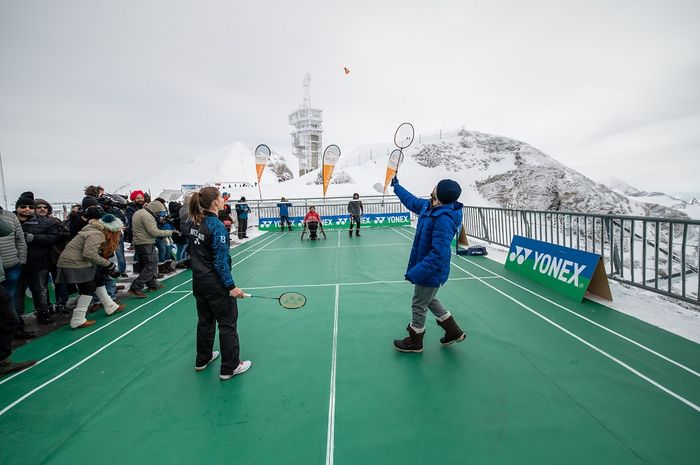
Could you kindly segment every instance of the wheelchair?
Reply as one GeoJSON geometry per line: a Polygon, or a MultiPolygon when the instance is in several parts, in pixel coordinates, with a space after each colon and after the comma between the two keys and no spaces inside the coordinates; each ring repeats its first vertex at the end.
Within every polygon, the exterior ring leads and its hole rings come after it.
{"type": "Polygon", "coordinates": [[[322,235],[325,241],[327,238],[326,234],[321,223],[314,221],[309,221],[308,223],[304,223],[302,232],[301,236],[301,240],[303,240],[308,231],[309,236],[308,240],[319,240],[318,234],[319,230],[322,235]]]}

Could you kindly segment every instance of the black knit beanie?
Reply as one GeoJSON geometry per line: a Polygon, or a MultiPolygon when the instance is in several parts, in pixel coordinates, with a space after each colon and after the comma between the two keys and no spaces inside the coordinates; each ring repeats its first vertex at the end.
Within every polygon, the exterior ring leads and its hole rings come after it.
{"type": "Polygon", "coordinates": [[[35,201],[33,192],[27,191],[28,192],[23,192],[18,199],[16,203],[15,208],[16,209],[21,205],[26,205],[35,206],[35,201]]]}
{"type": "Polygon", "coordinates": [[[439,201],[443,204],[449,204],[457,200],[461,194],[461,188],[459,184],[455,181],[450,179],[442,179],[437,185],[436,192],[436,196],[439,201]]]}

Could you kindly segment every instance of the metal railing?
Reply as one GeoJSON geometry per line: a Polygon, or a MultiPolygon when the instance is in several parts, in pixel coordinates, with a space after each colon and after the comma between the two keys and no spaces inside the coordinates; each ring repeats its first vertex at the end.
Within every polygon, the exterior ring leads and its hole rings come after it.
{"type": "Polygon", "coordinates": [[[467,206],[463,208],[464,215],[463,222],[466,234],[492,243],[509,247],[512,236],[518,235],[598,254],[602,257],[609,278],[634,286],[696,304],[700,304],[700,281],[697,276],[700,265],[700,221],[690,220],[617,215],[590,214],[570,212],[539,211],[467,206]]]}
{"type": "MultiPolygon", "coordinates": [[[[316,202],[311,199],[287,199],[293,204],[289,209],[289,217],[304,217],[308,211],[308,207],[312,205],[316,207],[316,210],[322,218],[326,216],[339,216],[348,215],[347,207],[349,201],[341,201],[337,199],[333,202],[316,202]]],[[[375,214],[396,213],[405,212],[406,209],[395,196],[387,197],[386,201],[382,202],[375,198],[368,199],[367,197],[361,199],[363,202],[363,214],[375,214]]],[[[276,204],[280,201],[277,200],[272,203],[263,201],[254,206],[254,202],[247,202],[257,217],[258,218],[279,218],[279,209],[276,204]]]]}

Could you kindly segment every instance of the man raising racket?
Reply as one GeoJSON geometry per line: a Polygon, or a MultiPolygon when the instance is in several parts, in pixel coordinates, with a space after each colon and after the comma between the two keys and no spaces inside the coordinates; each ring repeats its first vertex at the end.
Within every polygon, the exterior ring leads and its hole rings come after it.
{"type": "Polygon", "coordinates": [[[453,317],[435,297],[441,285],[447,281],[450,269],[451,249],[450,245],[462,220],[462,204],[457,201],[461,193],[461,188],[457,182],[449,179],[442,179],[432,191],[430,200],[417,198],[399,184],[398,179],[395,177],[390,181],[395,193],[406,208],[418,215],[416,231],[405,278],[415,286],[412,302],[412,321],[407,327],[409,336],[401,340],[394,340],[394,345],[400,352],[422,352],[427,310],[431,311],[437,319],[437,324],[444,329],[446,335],[439,340],[444,346],[464,340],[466,336],[453,317]]]}

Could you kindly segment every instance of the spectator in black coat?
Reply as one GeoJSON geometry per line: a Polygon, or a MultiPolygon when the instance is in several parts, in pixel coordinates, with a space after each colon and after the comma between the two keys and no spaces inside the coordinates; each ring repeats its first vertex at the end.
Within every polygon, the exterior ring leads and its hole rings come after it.
{"type": "Polygon", "coordinates": [[[54,284],[55,294],[55,305],[51,305],[50,298],[48,298],[50,314],[52,308],[54,313],[69,313],[65,307],[68,300],[69,294],[67,285],[63,283],[56,283],[57,273],[57,269],[56,264],[61,253],[69,241],[70,237],[69,230],[65,228],[62,222],[57,218],[52,215],[53,211],[52,206],[46,200],[37,198],[35,201],[35,215],[44,217],[60,226],[64,239],[51,247],[51,265],[49,273],[54,284]]]}
{"type": "Polygon", "coordinates": [[[48,276],[51,265],[51,251],[52,247],[65,241],[69,237],[59,223],[35,214],[35,200],[32,192],[24,192],[16,203],[16,214],[22,226],[27,244],[27,262],[23,265],[17,290],[15,302],[15,309],[20,319],[19,331],[24,331],[24,323],[21,319],[24,312],[24,300],[26,288],[31,290],[33,303],[38,323],[45,324],[53,322],[48,313],[48,276]]]}

